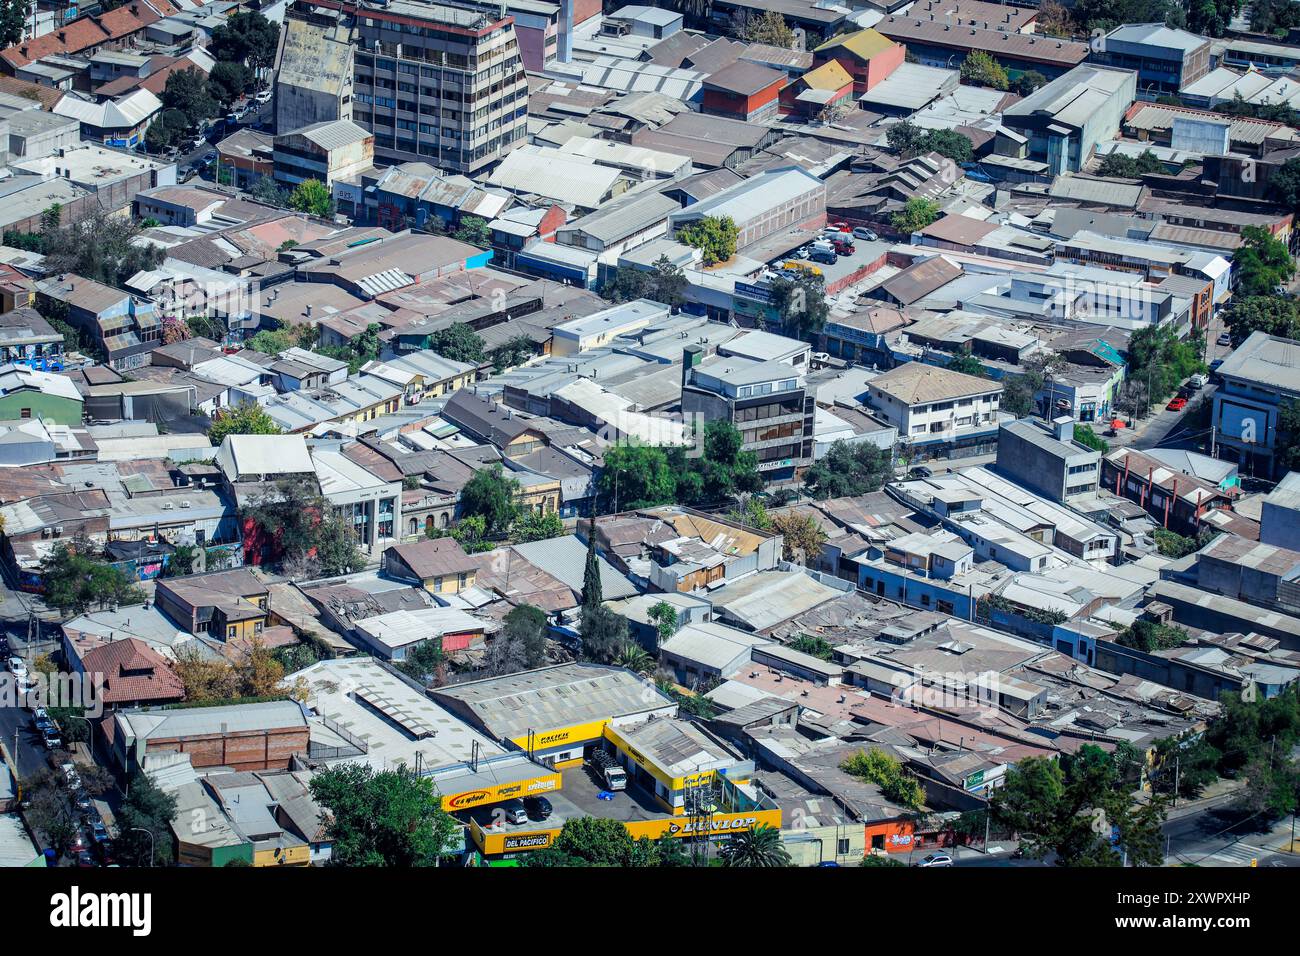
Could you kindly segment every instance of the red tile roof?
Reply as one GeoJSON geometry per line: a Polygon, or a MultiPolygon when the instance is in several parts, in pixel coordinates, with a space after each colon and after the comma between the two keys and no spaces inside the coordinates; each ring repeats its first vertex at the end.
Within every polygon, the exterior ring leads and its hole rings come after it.
{"type": "Polygon", "coordinates": [[[164,657],[137,638],[127,638],[97,647],[83,655],[82,662],[85,673],[90,675],[101,674],[103,678],[102,700],[108,704],[181,700],[185,695],[183,683],[164,657]]]}
{"type": "Polygon", "coordinates": [[[19,43],[0,52],[0,56],[12,70],[47,56],[81,52],[111,41],[125,38],[178,11],[168,0],[131,0],[126,4],[100,16],[79,18],[48,34],[19,43]]]}

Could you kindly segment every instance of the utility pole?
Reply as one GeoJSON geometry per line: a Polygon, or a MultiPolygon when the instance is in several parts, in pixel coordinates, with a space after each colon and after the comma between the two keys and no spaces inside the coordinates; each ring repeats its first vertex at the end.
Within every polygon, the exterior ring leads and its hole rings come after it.
{"type": "Polygon", "coordinates": [[[1181,754],[1176,755],[1176,763],[1175,784],[1173,798],[1173,806],[1177,807],[1178,796],[1180,787],[1180,774],[1181,754]]]}

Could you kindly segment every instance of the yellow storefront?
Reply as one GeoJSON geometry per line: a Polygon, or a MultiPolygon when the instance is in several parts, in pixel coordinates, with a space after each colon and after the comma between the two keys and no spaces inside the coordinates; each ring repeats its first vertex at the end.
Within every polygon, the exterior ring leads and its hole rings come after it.
{"type": "Polygon", "coordinates": [[[448,812],[464,811],[513,799],[539,795],[559,790],[561,786],[561,776],[559,772],[543,773],[528,779],[503,783],[481,787],[456,793],[444,794],[441,797],[442,808],[448,812]]]}
{"type": "MultiPolygon", "coordinates": [[[[665,836],[680,838],[692,837],[699,834],[698,827],[705,826],[710,837],[723,837],[765,826],[779,829],[781,825],[781,813],[779,809],[763,809],[732,813],[717,813],[705,818],[668,818],[634,821],[625,821],[623,825],[634,839],[645,837],[652,840],[665,836]]],[[[561,831],[559,827],[497,831],[483,828],[477,821],[470,821],[470,832],[473,842],[486,857],[545,849],[551,846],[561,831]]]]}

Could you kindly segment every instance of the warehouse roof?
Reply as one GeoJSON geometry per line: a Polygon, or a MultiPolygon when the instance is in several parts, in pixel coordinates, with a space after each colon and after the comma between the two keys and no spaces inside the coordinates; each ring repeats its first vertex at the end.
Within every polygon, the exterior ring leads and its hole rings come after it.
{"type": "Polygon", "coordinates": [[[516,739],[534,730],[538,732],[648,712],[670,707],[673,702],[650,681],[623,668],[585,663],[569,663],[503,676],[438,688],[432,691],[435,699],[459,705],[472,714],[487,733],[498,739],[516,739]]]}

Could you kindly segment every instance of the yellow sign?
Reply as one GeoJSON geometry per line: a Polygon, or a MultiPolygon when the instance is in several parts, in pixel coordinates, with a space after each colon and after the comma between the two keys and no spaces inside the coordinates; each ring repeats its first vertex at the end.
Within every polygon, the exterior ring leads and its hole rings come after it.
{"type": "Polygon", "coordinates": [[[561,786],[561,776],[557,771],[525,780],[484,787],[453,794],[443,794],[441,800],[443,810],[450,812],[470,809],[518,797],[522,797],[559,790],[561,786]]]}
{"type": "Polygon", "coordinates": [[[612,727],[605,727],[605,735],[619,750],[627,755],[635,764],[643,769],[667,788],[669,792],[676,792],[712,781],[716,775],[716,771],[710,770],[702,771],[682,777],[672,777],[633,747],[612,727]]]}
{"type": "MultiPolygon", "coordinates": [[[[709,836],[724,836],[750,830],[764,825],[779,829],[781,824],[781,812],[774,809],[734,813],[714,814],[706,820],[680,817],[640,821],[628,821],[623,824],[634,839],[645,837],[653,840],[663,836],[684,838],[698,835],[705,827],[709,836]]],[[[473,841],[485,855],[524,852],[549,848],[560,833],[559,829],[504,831],[487,831],[476,821],[471,821],[470,830],[473,841]]]]}
{"type": "Polygon", "coordinates": [[[587,742],[601,739],[607,722],[603,720],[554,729],[535,731],[531,740],[527,734],[512,739],[513,743],[526,750],[531,746],[533,752],[539,752],[570,744],[587,742]]]}

